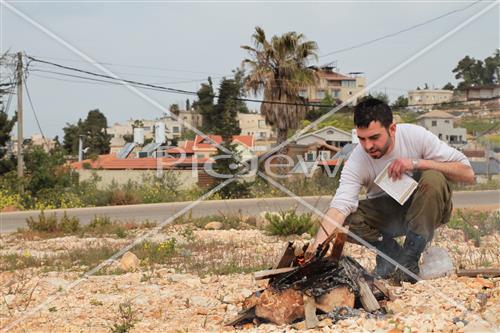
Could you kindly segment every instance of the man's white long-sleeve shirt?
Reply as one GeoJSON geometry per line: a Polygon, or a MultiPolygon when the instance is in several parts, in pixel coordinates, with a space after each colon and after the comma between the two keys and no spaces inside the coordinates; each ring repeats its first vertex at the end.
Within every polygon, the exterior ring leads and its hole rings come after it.
{"type": "Polygon", "coordinates": [[[440,162],[459,162],[470,167],[470,162],[464,154],[457,150],[449,146],[432,133],[421,126],[409,124],[397,124],[395,136],[395,145],[393,150],[379,159],[374,159],[366,152],[360,144],[357,145],[346,162],[341,174],[339,186],[333,199],[330,206],[340,211],[345,217],[356,211],[358,204],[358,196],[363,185],[367,190],[367,198],[373,198],[383,195],[385,192],[374,183],[375,178],[384,168],[389,163],[399,158],[418,159],[432,160],[440,162]]]}

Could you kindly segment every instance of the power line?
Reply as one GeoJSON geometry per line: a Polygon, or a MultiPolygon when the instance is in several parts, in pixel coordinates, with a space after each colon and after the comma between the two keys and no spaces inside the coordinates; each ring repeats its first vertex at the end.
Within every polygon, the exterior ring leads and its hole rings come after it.
{"type": "Polygon", "coordinates": [[[483,0],[478,0],[468,5],[461,8],[450,11],[431,19],[425,21],[420,23],[398,31],[393,33],[387,34],[377,38],[373,39],[348,47],[336,50],[319,56],[321,58],[331,55],[348,51],[368,45],[369,45],[382,40],[393,37],[417,28],[428,24],[438,20],[455,13],[463,11],[473,6],[482,1],[483,0]]]}
{"type": "MultiPolygon", "coordinates": [[[[197,92],[178,89],[156,85],[155,84],[143,83],[138,81],[123,79],[111,76],[88,71],[43,60],[37,59],[31,56],[26,57],[32,61],[33,61],[51,65],[60,68],[103,78],[130,84],[136,87],[147,88],[147,89],[187,95],[197,95],[197,92]]],[[[283,105],[304,106],[323,106],[318,103],[293,103],[274,101],[265,101],[256,99],[242,98],[233,98],[236,100],[247,102],[251,102],[283,105]]],[[[110,81],[102,80],[80,76],[57,72],[52,72],[55,74],[81,78],[84,79],[110,83],[110,81]]],[[[214,98],[219,96],[214,94],[214,98]]],[[[43,71],[41,70],[33,70],[36,71],[43,71]]]]}
{"type": "MultiPolygon", "coordinates": [[[[71,67],[51,62],[37,59],[30,56],[26,56],[32,61],[39,62],[50,65],[67,70],[74,71],[85,74],[107,79],[107,80],[100,79],[78,75],[65,73],[54,71],[50,71],[38,69],[34,69],[31,71],[48,73],[93,81],[107,83],[107,84],[122,85],[126,83],[138,88],[146,89],[156,91],[166,92],[187,95],[197,95],[197,92],[173,88],[152,84],[131,80],[124,79],[71,67]]],[[[239,101],[260,103],[299,106],[324,107],[334,107],[337,105],[327,105],[319,103],[303,102],[305,103],[294,103],[274,101],[269,101],[239,97],[234,99],[239,101]]],[[[451,102],[447,102],[439,103],[439,105],[457,104],[466,103],[466,101],[453,101],[451,102]]],[[[415,105],[415,107],[433,105],[437,104],[430,103],[426,104],[415,105]]],[[[215,98],[220,97],[214,93],[211,97],[215,98]]]]}
{"type": "Polygon", "coordinates": [[[30,106],[34,115],[38,128],[39,129],[41,134],[44,141],[46,141],[46,139],[37,116],[36,111],[33,104],[29,91],[26,81],[27,81],[28,74],[27,76],[27,71],[25,71],[25,75],[24,76],[25,78],[23,83],[26,90],[26,92],[30,106]]]}
{"type": "MultiPolygon", "coordinates": [[[[95,63],[103,65],[121,67],[135,68],[144,69],[150,69],[171,72],[175,72],[190,73],[197,74],[214,75],[218,75],[222,77],[230,75],[232,74],[210,73],[211,72],[196,71],[176,69],[166,68],[160,67],[156,67],[137,65],[122,64],[118,64],[106,62],[95,62],[95,63]]],[[[62,58],[57,57],[37,56],[36,55],[33,57],[49,59],[63,60],[73,62],[88,63],[88,61],[72,59],[62,58]]]]}

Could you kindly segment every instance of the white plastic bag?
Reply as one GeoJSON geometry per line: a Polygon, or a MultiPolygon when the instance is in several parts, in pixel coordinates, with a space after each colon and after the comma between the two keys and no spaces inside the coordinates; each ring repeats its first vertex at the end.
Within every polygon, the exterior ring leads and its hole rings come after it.
{"type": "Polygon", "coordinates": [[[419,274],[422,279],[433,279],[445,276],[453,273],[454,269],[452,261],[450,256],[446,250],[442,248],[435,246],[430,246],[423,254],[422,259],[422,263],[420,266],[420,274],[419,274]]]}

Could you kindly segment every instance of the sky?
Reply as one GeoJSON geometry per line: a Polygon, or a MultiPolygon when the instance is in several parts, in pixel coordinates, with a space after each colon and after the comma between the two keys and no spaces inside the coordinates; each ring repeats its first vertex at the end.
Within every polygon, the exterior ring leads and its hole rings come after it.
{"type": "MultiPolygon", "coordinates": [[[[363,72],[373,92],[386,92],[392,100],[418,86],[441,87],[448,82],[456,83],[452,70],[466,54],[479,60],[490,56],[500,44],[499,7],[498,3],[479,17],[428,49],[431,44],[491,4],[491,1],[344,1],[246,2],[88,1],[0,1],[0,52],[23,52],[36,58],[99,73],[108,70],[121,78],[156,84],[194,92],[211,75],[216,85],[222,76],[228,77],[247,55],[240,45],[251,45],[251,36],[256,26],[263,27],[268,37],[295,30],[318,44],[319,61],[310,65],[321,65],[335,61],[341,73],[363,72]],[[327,55],[332,52],[399,31],[455,10],[447,16],[390,38],[344,52],[327,55]],[[81,54],[102,64],[101,68],[94,67],[81,54]],[[408,63],[397,68],[423,50],[427,50],[408,63]]],[[[27,87],[42,130],[47,137],[62,136],[64,126],[86,116],[89,110],[99,108],[106,116],[109,124],[140,118],[155,119],[174,102],[184,107],[187,97],[192,101],[194,96],[142,90],[140,95],[125,87],[89,82],[40,71],[62,71],[54,67],[32,62],[28,70],[27,87]]],[[[25,92],[24,100],[25,138],[39,131],[25,92]]],[[[9,113],[14,113],[17,104],[11,103],[9,113]]],[[[250,109],[258,109],[258,105],[250,105],[250,109]]]]}

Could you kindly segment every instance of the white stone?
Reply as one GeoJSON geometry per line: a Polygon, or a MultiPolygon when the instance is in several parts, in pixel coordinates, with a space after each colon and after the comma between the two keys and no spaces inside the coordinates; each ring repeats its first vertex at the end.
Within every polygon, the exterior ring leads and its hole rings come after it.
{"type": "Polygon", "coordinates": [[[120,268],[124,270],[125,271],[134,271],[138,269],[140,264],[140,260],[138,259],[136,255],[129,251],[127,251],[122,257],[120,261],[120,268]]]}
{"type": "Polygon", "coordinates": [[[217,221],[212,221],[214,222],[210,222],[205,225],[204,229],[209,230],[218,230],[222,229],[223,225],[222,223],[217,221]]]}
{"type": "Polygon", "coordinates": [[[218,301],[212,298],[201,296],[191,296],[189,299],[189,304],[192,306],[196,306],[206,308],[213,307],[217,305],[218,301]]]}

